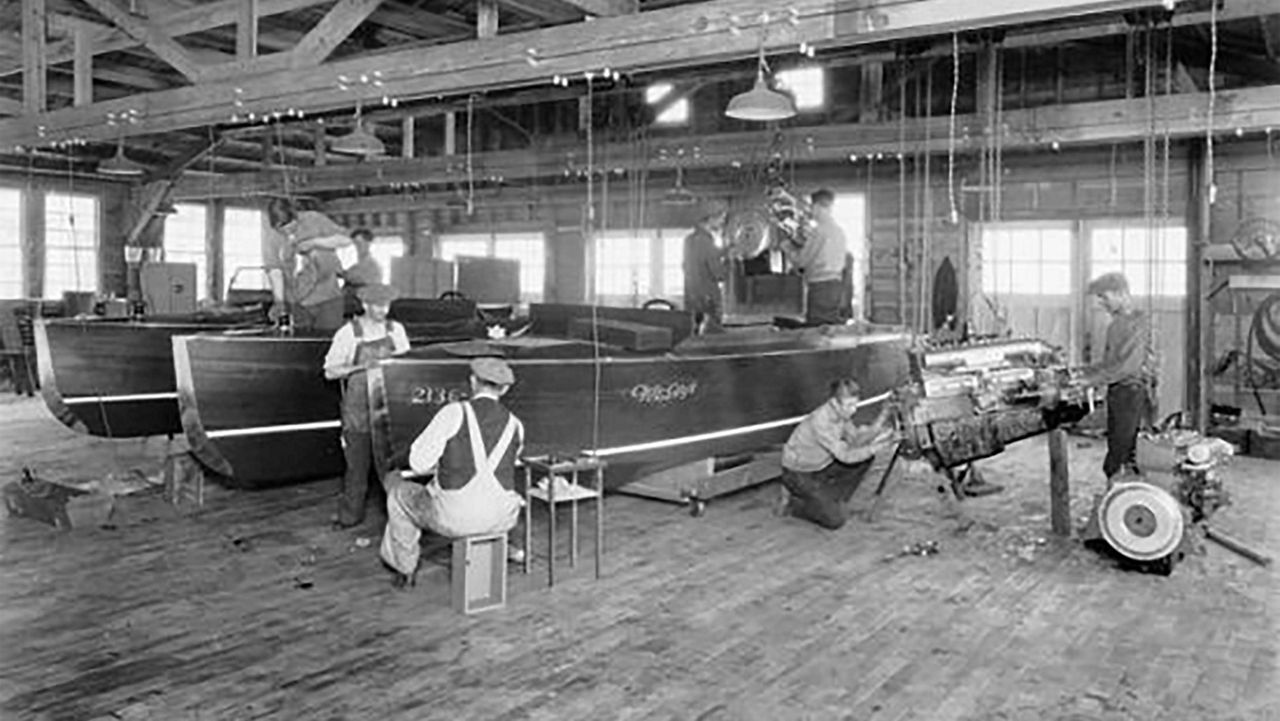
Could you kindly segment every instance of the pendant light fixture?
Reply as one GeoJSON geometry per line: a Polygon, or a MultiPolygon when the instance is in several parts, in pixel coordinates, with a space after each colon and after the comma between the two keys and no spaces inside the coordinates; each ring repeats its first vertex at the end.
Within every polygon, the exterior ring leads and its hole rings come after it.
{"type": "Polygon", "coordinates": [[[366,129],[363,124],[361,104],[358,100],[355,115],[356,119],[355,126],[351,133],[337,138],[332,141],[331,148],[334,152],[349,155],[360,156],[366,158],[385,155],[385,146],[374,134],[366,129]]]}
{"type": "Polygon", "coordinates": [[[729,103],[725,111],[725,116],[737,119],[763,122],[784,120],[795,116],[797,113],[792,96],[770,89],[766,74],[768,69],[764,53],[767,17],[761,19],[761,31],[758,55],[758,64],[756,80],[752,89],[734,96],[729,103]]]}
{"type": "Polygon", "coordinates": [[[146,167],[124,156],[123,136],[118,141],[117,152],[114,156],[99,163],[97,170],[103,174],[119,176],[142,176],[146,171],[146,167]]]}

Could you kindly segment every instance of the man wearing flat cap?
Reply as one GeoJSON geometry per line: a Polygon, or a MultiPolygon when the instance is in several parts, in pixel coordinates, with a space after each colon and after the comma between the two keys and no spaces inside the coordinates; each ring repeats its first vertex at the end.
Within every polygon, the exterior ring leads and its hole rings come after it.
{"type": "MultiPolygon", "coordinates": [[[[435,474],[426,485],[403,480],[397,472],[388,473],[388,520],[381,546],[381,557],[394,574],[392,584],[399,589],[413,584],[419,559],[421,529],[428,528],[440,535],[453,538],[479,534],[507,533],[516,526],[524,499],[514,490],[515,464],[521,453],[524,439],[523,423],[499,402],[515,381],[511,367],[501,358],[479,357],[470,362],[471,399],[445,404],[411,445],[408,464],[415,475],[435,474]]],[[[522,562],[524,550],[510,545],[509,559],[522,562]]]]}
{"type": "Polygon", "coordinates": [[[390,285],[372,284],[360,288],[359,298],[364,307],[364,314],[352,318],[336,331],[324,361],[324,374],[327,379],[340,381],[342,388],[341,414],[342,420],[342,444],[346,467],[342,481],[335,527],[343,530],[363,523],[371,467],[376,468],[378,480],[383,477],[382,462],[374,452],[371,433],[368,388],[366,371],[382,359],[408,351],[410,345],[404,328],[400,323],[388,319],[390,305],[396,292],[390,285]]]}
{"type": "Polygon", "coordinates": [[[694,230],[684,240],[684,305],[686,310],[693,313],[695,326],[699,333],[717,333],[723,331],[723,296],[721,285],[727,275],[726,259],[722,250],[717,246],[716,235],[722,231],[727,217],[727,205],[721,200],[708,200],[700,206],[698,219],[694,230]]]}
{"type": "Polygon", "coordinates": [[[1087,377],[1091,382],[1107,386],[1107,451],[1103,469],[1109,483],[1122,471],[1136,472],[1136,439],[1141,426],[1151,422],[1158,376],[1158,361],[1150,316],[1135,307],[1126,277],[1119,272],[1101,275],[1088,285],[1088,294],[1097,297],[1102,308],[1112,316],[1106,332],[1104,354],[1101,363],[1089,369],[1087,377]]]}

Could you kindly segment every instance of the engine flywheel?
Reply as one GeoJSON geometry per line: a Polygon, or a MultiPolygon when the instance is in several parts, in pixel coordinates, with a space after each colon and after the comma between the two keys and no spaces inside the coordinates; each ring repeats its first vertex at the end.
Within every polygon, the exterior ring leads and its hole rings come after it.
{"type": "Polygon", "coordinates": [[[1145,561],[1159,559],[1173,553],[1182,542],[1185,526],[1183,512],[1176,499],[1162,488],[1143,482],[1119,483],[1105,494],[1097,509],[1099,527],[1104,538],[1117,552],[1131,559],[1145,561]]]}
{"type": "Polygon", "coordinates": [[[744,258],[754,258],[768,248],[771,234],[771,222],[768,214],[758,208],[747,208],[729,215],[724,233],[728,248],[735,257],[744,258]]]}

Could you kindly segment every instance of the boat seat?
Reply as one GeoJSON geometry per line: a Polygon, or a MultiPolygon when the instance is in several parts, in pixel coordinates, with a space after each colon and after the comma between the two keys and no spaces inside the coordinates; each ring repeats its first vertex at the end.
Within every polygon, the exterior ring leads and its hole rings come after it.
{"type": "Polygon", "coordinates": [[[31,396],[38,387],[33,322],[27,308],[13,308],[11,313],[0,314],[0,355],[6,363],[15,393],[31,396]]]}

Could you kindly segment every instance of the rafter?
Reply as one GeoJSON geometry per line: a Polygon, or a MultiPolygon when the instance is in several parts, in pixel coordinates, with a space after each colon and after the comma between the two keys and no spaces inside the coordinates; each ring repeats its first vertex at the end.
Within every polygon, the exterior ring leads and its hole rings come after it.
{"type": "Polygon", "coordinates": [[[305,36],[294,50],[297,62],[301,65],[313,65],[321,62],[366,19],[380,4],[382,0],[339,0],[316,26],[305,36]]]}
{"type": "MultiPolygon", "coordinates": [[[[732,18],[755,17],[777,5],[769,0],[712,0],[627,16],[592,20],[590,32],[575,24],[441,46],[403,50],[256,77],[170,90],[14,120],[0,121],[0,145],[44,144],[66,139],[104,140],[115,132],[102,126],[107,114],[141,106],[148,110],[138,123],[123,129],[128,134],[146,134],[227,122],[234,111],[267,115],[294,109],[308,113],[329,112],[350,107],[358,100],[452,94],[547,84],[554,74],[577,77],[607,67],[635,73],[749,57],[757,51],[758,35],[741,31],[732,18]],[[383,87],[343,88],[338,79],[381,72],[383,87]]],[[[969,0],[869,0],[864,4],[878,13],[875,27],[837,33],[831,0],[797,0],[795,23],[780,23],[768,38],[769,48],[779,51],[794,48],[801,41],[826,49],[882,42],[887,39],[1041,21],[1107,11],[1113,12],[1160,5],[1159,0],[1029,0],[974,3],[969,0]]]]}
{"type": "MultiPolygon", "coordinates": [[[[1146,98],[1089,102],[1005,112],[1002,147],[1011,150],[1137,142],[1150,134],[1151,114],[1168,121],[1170,137],[1202,137],[1206,124],[1207,94],[1199,93],[1159,97],[1153,109],[1146,98]]],[[[909,121],[905,129],[898,121],[870,124],[848,124],[798,128],[789,134],[793,145],[787,150],[796,163],[839,162],[856,155],[908,153],[949,151],[948,116],[909,121]]],[[[440,156],[411,160],[390,160],[347,167],[299,169],[289,181],[302,192],[342,191],[355,187],[384,187],[399,183],[450,183],[465,178],[465,165],[456,157],[440,156]]],[[[552,176],[585,170],[581,149],[575,145],[556,149],[489,152],[473,155],[472,166],[477,178],[499,176],[509,181],[552,176]]],[[[1217,93],[1215,126],[1256,133],[1280,124],[1280,85],[1217,93]]],[[[671,140],[673,146],[696,142],[701,151],[697,167],[727,167],[751,160],[752,149],[771,147],[774,130],[760,130],[671,140]]],[[[256,173],[243,176],[179,181],[176,194],[184,198],[254,195],[279,191],[279,173],[256,173]]],[[[632,144],[623,143],[599,148],[597,156],[611,158],[607,169],[674,169],[680,162],[675,152],[636,158],[632,144]]],[[[985,148],[984,119],[976,115],[957,116],[956,152],[973,154],[985,148]]]]}
{"type": "Polygon", "coordinates": [[[24,111],[23,102],[8,98],[0,97],[0,115],[5,115],[12,116],[21,115],[24,111]]]}
{"type": "Polygon", "coordinates": [[[161,28],[148,20],[142,19],[119,7],[111,0],[83,0],[88,5],[115,24],[193,82],[199,82],[201,78],[200,66],[194,61],[189,52],[161,28]]]}

